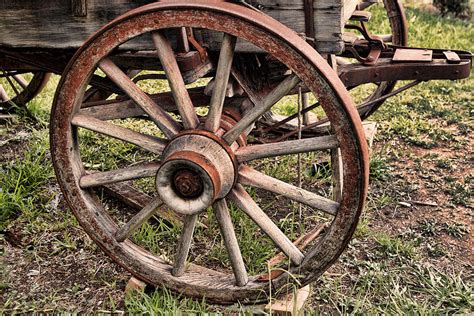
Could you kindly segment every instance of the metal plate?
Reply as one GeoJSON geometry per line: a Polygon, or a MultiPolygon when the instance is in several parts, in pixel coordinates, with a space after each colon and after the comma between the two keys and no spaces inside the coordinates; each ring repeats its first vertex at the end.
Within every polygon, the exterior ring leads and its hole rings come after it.
{"type": "Polygon", "coordinates": [[[430,50],[416,49],[397,49],[395,53],[394,57],[392,60],[395,62],[430,62],[433,60],[432,56],[434,51],[430,50]]]}
{"type": "Polygon", "coordinates": [[[444,51],[443,53],[445,56],[449,64],[450,63],[454,63],[456,64],[461,62],[461,60],[458,54],[452,51],[444,51]]]}

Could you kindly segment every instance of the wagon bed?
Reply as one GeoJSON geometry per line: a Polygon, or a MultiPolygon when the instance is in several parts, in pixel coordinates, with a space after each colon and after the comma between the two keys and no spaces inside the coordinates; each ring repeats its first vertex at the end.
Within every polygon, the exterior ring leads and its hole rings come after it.
{"type": "MultiPolygon", "coordinates": [[[[47,1],[29,0],[20,0],[18,1],[0,1],[0,46],[37,48],[76,49],[80,47],[90,35],[118,16],[130,10],[157,1],[145,0],[112,0],[51,0],[47,1]]],[[[342,36],[343,28],[355,9],[358,2],[357,0],[317,0],[313,1],[299,0],[265,0],[255,1],[247,1],[251,5],[279,21],[298,33],[308,33],[308,29],[314,29],[315,46],[319,52],[337,54],[342,52],[344,45],[342,36]],[[307,19],[312,19],[314,25],[307,25],[307,19]]],[[[140,46],[135,43],[135,48],[142,49],[150,46],[140,46]]],[[[208,40],[215,43],[218,39],[208,40]]],[[[241,47],[242,51],[250,48],[241,47]]]]}

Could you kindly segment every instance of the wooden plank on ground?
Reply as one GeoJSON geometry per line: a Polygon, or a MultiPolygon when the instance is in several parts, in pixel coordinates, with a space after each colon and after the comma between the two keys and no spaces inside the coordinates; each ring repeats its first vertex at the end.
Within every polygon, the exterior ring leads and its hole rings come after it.
{"type": "Polygon", "coordinates": [[[284,315],[298,315],[303,314],[303,309],[306,302],[310,294],[310,286],[308,285],[296,291],[296,293],[292,293],[271,302],[266,305],[265,310],[271,314],[284,315]]]}

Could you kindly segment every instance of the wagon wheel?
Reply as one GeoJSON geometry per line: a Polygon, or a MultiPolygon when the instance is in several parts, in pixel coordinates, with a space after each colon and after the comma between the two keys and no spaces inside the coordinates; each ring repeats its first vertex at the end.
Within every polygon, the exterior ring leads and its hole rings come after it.
{"type": "Polygon", "coordinates": [[[0,71],[0,109],[3,111],[11,111],[15,106],[20,107],[24,107],[31,100],[40,93],[50,78],[50,74],[42,72],[25,73],[17,71],[0,71]]]}
{"type": "Polygon", "coordinates": [[[190,2],[154,3],[130,12],[112,22],[100,31],[81,48],[64,73],[58,88],[52,113],[51,138],[52,156],[57,177],[66,199],[82,227],[107,254],[139,278],[189,296],[204,297],[211,301],[224,302],[265,300],[267,291],[283,290],[287,284],[302,286],[318,278],[341,254],[354,231],[365,199],[367,186],[368,155],[360,120],[343,85],[321,57],[293,32],[274,20],[258,12],[225,2],[194,1],[190,2]],[[292,89],[300,84],[308,86],[319,99],[334,127],[334,135],[263,145],[247,145],[247,135],[256,120],[292,89]],[[165,35],[164,29],[175,30],[181,27],[190,27],[218,35],[222,42],[212,95],[206,106],[207,114],[196,100],[205,100],[204,96],[195,96],[194,90],[185,86],[169,41],[165,35]],[[318,185],[309,185],[301,189],[291,183],[276,179],[262,168],[270,157],[306,153],[328,158],[327,150],[337,148],[341,151],[344,175],[344,188],[340,202],[321,196],[318,185]],[[238,54],[235,48],[236,38],[238,44],[251,43],[275,58],[288,68],[287,74],[274,89],[263,96],[259,104],[252,107],[248,100],[225,99],[225,89],[231,71],[232,57],[238,54]],[[156,87],[170,87],[175,102],[168,102],[168,91],[150,97],[123,73],[111,57],[120,45],[144,33],[150,33],[167,77],[165,84],[157,80],[156,87]],[[256,224],[251,236],[252,242],[265,243],[282,251],[288,259],[280,264],[287,272],[264,278],[258,272],[249,273],[249,264],[261,254],[243,254],[239,248],[245,236],[229,213],[253,220],[256,224]],[[91,75],[99,68],[134,101],[127,103],[128,112],[109,110],[124,103],[109,103],[96,109],[79,109],[91,75]],[[130,219],[112,207],[112,202],[100,198],[100,187],[110,183],[127,183],[154,196],[148,205],[130,219]],[[151,244],[142,239],[161,227],[148,221],[155,212],[159,213],[163,203],[185,220],[178,238],[161,240],[157,237],[151,244]],[[302,227],[300,246],[309,245],[303,251],[290,241],[287,230],[274,223],[279,212],[286,216],[292,201],[303,204],[305,211],[302,221],[308,220],[308,227],[302,227]],[[228,266],[204,265],[202,257],[211,258],[207,249],[218,234],[211,227],[218,227],[230,262],[228,266]],[[97,170],[94,158],[105,153],[113,138],[122,147],[132,144],[123,154],[109,148],[113,168],[97,170]],[[261,203],[283,198],[285,206],[268,210],[261,203]],[[200,241],[199,247],[191,247],[193,237],[210,236],[210,243],[200,241]],[[324,232],[315,240],[322,220],[327,220],[324,232]],[[131,162],[131,157],[143,157],[144,163],[131,162]],[[196,227],[198,221],[208,220],[205,228],[196,227]],[[167,251],[175,242],[178,248],[167,251]],[[232,108],[232,104],[247,105],[232,108]]]}
{"type": "MultiPolygon", "coordinates": [[[[383,16],[389,21],[391,33],[386,35],[380,36],[383,39],[385,43],[402,46],[408,45],[408,28],[405,13],[402,5],[399,0],[383,0],[383,4],[386,15],[383,16]]],[[[366,99],[362,101],[362,105],[358,107],[359,112],[363,120],[367,118],[372,114],[383,104],[385,100],[381,100],[373,103],[368,103],[369,102],[377,99],[391,92],[395,88],[396,82],[382,82],[380,83],[376,83],[363,86],[365,91],[372,91],[366,99]],[[375,85],[375,88],[370,88],[369,85],[375,85]],[[364,102],[369,104],[367,106],[363,106],[364,102]]],[[[375,30],[371,31],[377,34],[375,30]]],[[[369,26],[370,28],[370,21],[369,26]]]]}

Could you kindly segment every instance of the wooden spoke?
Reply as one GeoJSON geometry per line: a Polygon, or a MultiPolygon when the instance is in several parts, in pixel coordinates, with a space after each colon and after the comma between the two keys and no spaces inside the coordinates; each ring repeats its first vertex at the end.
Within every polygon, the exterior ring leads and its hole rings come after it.
{"type": "MultiPolygon", "coordinates": [[[[80,113],[83,114],[89,115],[101,120],[106,120],[121,119],[141,116],[146,114],[141,107],[137,106],[133,100],[128,99],[124,100],[108,100],[83,103],[80,113]]],[[[170,112],[177,111],[177,109],[172,92],[165,92],[151,95],[150,98],[164,110],[170,112]]],[[[196,106],[204,106],[209,104],[210,98],[204,94],[204,87],[199,87],[197,88],[193,88],[188,90],[193,103],[196,106]]]]}
{"type": "Polygon", "coordinates": [[[113,124],[96,119],[92,117],[81,114],[77,114],[72,120],[73,125],[87,129],[124,141],[138,146],[153,153],[161,154],[167,143],[162,139],[152,136],[139,133],[113,124]]]}
{"type": "Polygon", "coordinates": [[[237,284],[239,286],[245,286],[248,282],[248,277],[243,259],[240,250],[232,222],[227,205],[226,200],[220,200],[215,202],[213,206],[220,229],[223,238],[227,249],[237,284]]]}
{"type": "MultiPolygon", "coordinates": [[[[18,95],[19,97],[20,93],[18,89],[13,82],[10,75],[6,76],[5,78],[11,87],[14,91],[14,93],[15,93],[17,97],[18,95]]],[[[8,75],[8,72],[7,73],[8,75]]]]}
{"type": "Polygon", "coordinates": [[[234,67],[232,67],[231,72],[233,77],[242,88],[247,95],[251,102],[255,104],[260,104],[261,102],[261,96],[254,89],[249,86],[248,81],[244,78],[243,74],[234,67]]]}
{"type": "Polygon", "coordinates": [[[339,202],[342,200],[343,186],[343,164],[341,152],[339,148],[331,150],[331,162],[332,172],[333,194],[333,199],[339,202]]]}
{"type": "Polygon", "coordinates": [[[288,238],[275,224],[253,200],[251,197],[240,184],[237,184],[231,192],[229,196],[237,205],[244,212],[264,231],[285,254],[289,257],[291,261],[297,265],[301,264],[305,256],[301,252],[288,238]]]}
{"type": "Polygon", "coordinates": [[[28,81],[22,76],[18,74],[16,74],[12,76],[19,85],[24,89],[26,89],[28,85],[28,81]]]}
{"type": "Polygon", "coordinates": [[[170,138],[177,134],[181,129],[178,123],[167,113],[161,108],[144,92],[117,66],[109,59],[105,57],[99,64],[100,69],[133,100],[144,110],[169,139],[170,138]]]}
{"type": "Polygon", "coordinates": [[[120,242],[124,241],[126,239],[131,236],[133,232],[137,229],[150,218],[151,218],[158,209],[160,207],[164,204],[159,198],[155,198],[128,222],[116,232],[116,240],[120,242]]]}
{"type": "MultiPolygon", "coordinates": [[[[305,250],[308,245],[321,235],[321,233],[328,227],[327,223],[322,225],[318,226],[313,229],[304,235],[302,235],[296,239],[293,243],[296,246],[302,251],[305,250]]],[[[279,253],[273,257],[268,261],[268,265],[271,266],[275,266],[279,264],[285,260],[285,257],[283,253],[279,253]]]]}
{"type": "Polygon", "coordinates": [[[192,238],[198,217],[198,213],[193,215],[186,216],[183,227],[183,229],[180,240],[172,272],[173,275],[178,277],[183,275],[185,270],[185,266],[188,254],[191,246],[192,238]]]}
{"type": "Polygon", "coordinates": [[[325,212],[332,215],[336,214],[339,207],[339,203],[323,197],[279,180],[266,175],[246,166],[242,166],[239,171],[239,183],[263,189],[289,198],[293,200],[325,212]]]}
{"type": "Polygon", "coordinates": [[[241,148],[236,151],[236,158],[241,163],[257,159],[273,157],[285,155],[302,153],[320,150],[333,149],[338,148],[338,143],[337,138],[333,135],[328,136],[316,137],[306,139],[286,141],[259,145],[247,146],[241,148]]]}
{"type": "Polygon", "coordinates": [[[0,83],[0,102],[7,102],[5,101],[9,100],[9,97],[2,85],[0,83]]]}
{"type": "Polygon", "coordinates": [[[392,43],[393,41],[393,35],[391,34],[384,34],[382,35],[378,35],[384,43],[392,43]]]}
{"type": "Polygon", "coordinates": [[[185,129],[195,129],[199,124],[199,120],[195,111],[184,81],[177,63],[174,53],[170,44],[166,37],[159,32],[154,32],[152,35],[155,46],[161,63],[164,69],[170,85],[176,103],[184,125],[185,129]]]}
{"type": "MultiPolygon", "coordinates": [[[[113,197],[135,210],[140,210],[150,203],[154,199],[147,194],[126,183],[122,182],[121,183],[117,183],[105,185],[103,187],[106,193],[112,197],[113,197]]],[[[175,225],[180,225],[184,220],[184,216],[176,213],[167,207],[159,207],[155,214],[167,221],[172,223],[175,225]]]]}
{"type": "Polygon", "coordinates": [[[87,188],[94,187],[115,183],[147,177],[151,177],[155,176],[160,166],[160,163],[148,163],[126,168],[103,172],[99,172],[86,175],[81,177],[80,181],[80,185],[83,189],[87,188]]]}
{"type": "Polygon", "coordinates": [[[264,97],[260,104],[256,104],[234,127],[224,134],[223,138],[228,144],[232,144],[242,133],[262,115],[266,112],[275,104],[282,98],[285,96],[294,88],[299,84],[300,80],[296,75],[290,75],[268,94],[264,97]]]}
{"type": "Polygon", "coordinates": [[[230,75],[236,42],[236,37],[229,34],[225,34],[222,42],[218,66],[215,79],[215,83],[211,100],[209,111],[205,125],[205,129],[211,132],[216,132],[220,125],[221,116],[230,75]]]}

